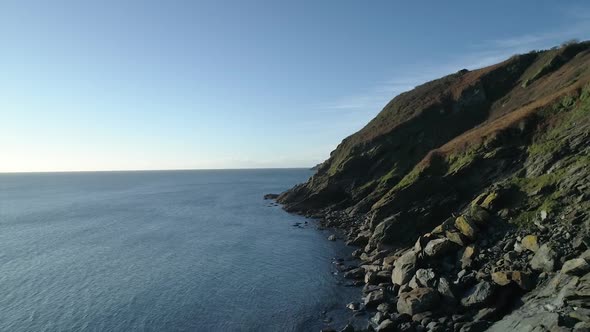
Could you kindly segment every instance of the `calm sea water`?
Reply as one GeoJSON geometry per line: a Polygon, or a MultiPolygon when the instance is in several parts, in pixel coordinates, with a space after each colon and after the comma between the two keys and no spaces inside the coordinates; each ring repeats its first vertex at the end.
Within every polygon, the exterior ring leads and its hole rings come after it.
{"type": "Polygon", "coordinates": [[[282,170],[123,172],[19,174],[0,174],[0,331],[131,331],[315,331],[324,326],[322,312],[326,310],[331,318],[342,319],[345,303],[357,297],[358,290],[337,285],[338,277],[333,275],[332,258],[347,256],[351,249],[324,239],[329,233],[317,231],[312,225],[299,229],[292,224],[306,221],[302,217],[291,215],[261,198],[265,193],[280,192],[308,178],[312,174],[307,169],[282,170]]]}

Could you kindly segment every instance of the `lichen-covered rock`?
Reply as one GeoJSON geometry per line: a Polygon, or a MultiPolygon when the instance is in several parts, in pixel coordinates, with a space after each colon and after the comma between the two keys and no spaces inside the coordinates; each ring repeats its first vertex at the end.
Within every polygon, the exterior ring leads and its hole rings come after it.
{"type": "Polygon", "coordinates": [[[514,283],[524,290],[528,290],[532,288],[533,285],[532,276],[528,273],[521,271],[497,271],[491,274],[492,280],[497,284],[501,286],[507,285],[511,283],[514,283]]]}
{"type": "Polygon", "coordinates": [[[521,244],[523,248],[533,252],[537,252],[539,248],[538,237],[537,235],[527,235],[522,239],[521,244]]]}
{"type": "Polygon", "coordinates": [[[455,227],[464,235],[470,239],[476,239],[478,230],[476,225],[467,218],[464,216],[459,216],[455,221],[455,227]]]}
{"type": "Polygon", "coordinates": [[[452,242],[460,246],[464,246],[469,242],[467,238],[459,232],[455,231],[447,231],[444,236],[452,242]]]}
{"type": "Polygon", "coordinates": [[[440,300],[440,296],[437,291],[431,288],[417,288],[409,292],[400,294],[397,304],[397,310],[401,313],[412,315],[423,312],[428,311],[435,308],[438,304],[440,300]]]}
{"type": "Polygon", "coordinates": [[[463,269],[470,266],[475,256],[476,252],[476,247],[472,245],[465,247],[461,259],[461,265],[463,269]]]}
{"type": "Polygon", "coordinates": [[[404,254],[397,259],[394,264],[394,268],[392,272],[392,281],[394,284],[401,285],[405,284],[410,281],[416,270],[417,254],[412,250],[410,250],[404,254]]]}
{"type": "Polygon", "coordinates": [[[498,201],[499,195],[497,192],[492,192],[487,195],[483,201],[481,205],[482,207],[493,211],[498,207],[496,206],[498,201]]]}
{"type": "Polygon", "coordinates": [[[431,257],[439,257],[444,255],[450,252],[456,246],[453,242],[446,238],[442,238],[438,239],[435,239],[428,242],[424,250],[427,255],[431,257]]]}

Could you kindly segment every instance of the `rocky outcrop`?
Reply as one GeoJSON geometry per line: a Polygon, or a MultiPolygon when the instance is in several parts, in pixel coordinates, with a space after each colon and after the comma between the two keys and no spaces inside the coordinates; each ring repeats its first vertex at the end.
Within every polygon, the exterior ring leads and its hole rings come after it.
{"type": "Polygon", "coordinates": [[[387,330],[481,331],[489,328],[496,331],[523,330],[584,330],[590,323],[590,275],[590,144],[590,43],[584,42],[516,56],[496,65],[472,71],[464,70],[420,86],[395,98],[363,129],[344,140],[308,181],[280,195],[277,200],[288,210],[317,218],[322,226],[341,228],[347,244],[359,246],[353,255],[362,261],[361,266],[342,272],[356,284],[364,285],[366,311],[380,315],[371,323],[372,328],[387,330]]]}

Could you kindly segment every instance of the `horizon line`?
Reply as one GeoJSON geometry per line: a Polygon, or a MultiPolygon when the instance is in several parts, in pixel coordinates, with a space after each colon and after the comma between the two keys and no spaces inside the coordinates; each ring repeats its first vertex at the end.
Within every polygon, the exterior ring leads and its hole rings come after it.
{"type": "Polygon", "coordinates": [[[314,166],[309,167],[256,167],[234,168],[185,168],[163,169],[121,169],[99,170],[60,170],[38,171],[0,171],[0,175],[11,174],[36,174],[59,173],[78,173],[121,172],[162,172],[185,171],[208,171],[241,170],[278,170],[301,169],[306,169],[311,170],[314,166]]]}

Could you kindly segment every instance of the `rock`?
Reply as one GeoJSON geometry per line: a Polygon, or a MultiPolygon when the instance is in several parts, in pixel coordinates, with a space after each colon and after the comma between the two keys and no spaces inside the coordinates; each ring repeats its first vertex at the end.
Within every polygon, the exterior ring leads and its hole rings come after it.
{"type": "Polygon", "coordinates": [[[372,271],[365,273],[365,277],[364,280],[365,284],[371,284],[369,285],[377,284],[377,272],[370,272],[372,271]]]}
{"type": "Polygon", "coordinates": [[[378,325],[387,318],[383,313],[379,312],[377,312],[371,319],[372,322],[376,325],[378,325]]]}
{"type": "Polygon", "coordinates": [[[344,278],[351,279],[360,279],[364,277],[365,275],[365,269],[358,267],[360,268],[355,268],[348,271],[344,273],[344,278]]]}
{"type": "Polygon", "coordinates": [[[546,218],[547,220],[548,214],[546,210],[542,210],[541,212],[540,210],[540,217],[543,222],[546,218]]]}
{"type": "Polygon", "coordinates": [[[406,293],[402,293],[399,297],[397,304],[397,308],[399,312],[407,314],[412,315],[423,312],[428,311],[435,308],[439,304],[440,297],[437,291],[431,288],[418,288],[406,293]]]}
{"type": "Polygon", "coordinates": [[[461,299],[461,304],[465,307],[470,308],[475,307],[473,308],[481,307],[487,304],[491,299],[493,295],[493,287],[489,282],[485,281],[480,281],[479,283],[469,289],[464,295],[461,299]]]}
{"type": "Polygon", "coordinates": [[[509,285],[510,283],[514,283],[524,290],[529,290],[533,287],[533,283],[531,275],[525,272],[519,271],[497,271],[491,274],[492,280],[497,284],[501,286],[509,285]]]}
{"type": "Polygon", "coordinates": [[[473,240],[477,237],[477,227],[469,220],[464,216],[459,216],[455,221],[455,227],[464,235],[470,239],[473,240]]]}
{"type": "Polygon", "coordinates": [[[590,322],[579,322],[574,325],[572,332],[590,332],[590,322]]]}
{"type": "Polygon", "coordinates": [[[266,200],[275,199],[279,197],[279,194],[273,194],[272,193],[264,195],[264,199],[266,200]]]}
{"type": "Polygon", "coordinates": [[[377,306],[377,311],[385,313],[394,311],[392,309],[392,307],[391,304],[387,303],[382,303],[377,306]]]}
{"type": "Polygon", "coordinates": [[[410,281],[415,272],[417,259],[416,253],[412,250],[410,250],[397,259],[394,264],[394,268],[392,272],[392,282],[398,285],[402,285],[410,281]]]}
{"type": "Polygon", "coordinates": [[[389,319],[386,319],[378,325],[375,331],[380,332],[392,332],[396,331],[396,326],[394,322],[389,319]]]}
{"type": "Polygon", "coordinates": [[[384,302],[385,298],[385,291],[382,289],[378,289],[368,294],[365,298],[365,307],[369,308],[373,307],[377,307],[380,304],[384,302]]]}
{"type": "Polygon", "coordinates": [[[556,255],[552,248],[547,244],[543,244],[535,254],[533,258],[530,263],[531,267],[535,270],[549,272],[553,272],[555,268],[555,261],[556,255]]]}
{"type": "Polygon", "coordinates": [[[468,241],[460,232],[454,231],[448,231],[445,233],[445,237],[449,239],[451,242],[455,243],[460,246],[465,246],[468,242],[468,241]]]}
{"type": "Polygon", "coordinates": [[[561,272],[564,273],[572,275],[580,276],[585,274],[590,271],[590,266],[585,259],[581,258],[575,258],[565,262],[562,267],[561,272]]]}
{"type": "Polygon", "coordinates": [[[482,207],[487,209],[493,211],[497,209],[497,204],[499,196],[500,195],[496,192],[491,192],[493,193],[488,194],[485,198],[481,204],[482,207]]]}
{"type": "Polygon", "coordinates": [[[385,268],[389,267],[393,267],[394,264],[398,257],[394,255],[390,255],[392,256],[388,256],[383,259],[383,265],[385,268]]]}
{"type": "Polygon", "coordinates": [[[409,286],[413,288],[413,289],[421,287],[432,287],[434,286],[435,276],[436,278],[435,273],[433,269],[418,269],[415,275],[412,279],[409,284],[409,286]]]}
{"type": "Polygon", "coordinates": [[[477,224],[483,226],[487,225],[488,223],[491,219],[490,213],[485,209],[478,205],[472,205],[470,209],[470,214],[469,212],[472,221],[473,221],[477,224]]]}
{"type": "Polygon", "coordinates": [[[527,235],[522,239],[521,244],[522,248],[526,249],[533,252],[537,252],[539,248],[538,239],[539,238],[535,235],[527,235]]]}
{"type": "Polygon", "coordinates": [[[440,238],[442,239],[437,239],[429,241],[426,246],[424,250],[427,255],[433,257],[439,257],[444,255],[451,251],[454,248],[455,244],[446,238],[440,238]]]}
{"type": "Polygon", "coordinates": [[[476,254],[476,250],[475,246],[471,245],[465,248],[462,255],[461,260],[461,266],[463,269],[470,266],[476,254]]]}
{"type": "Polygon", "coordinates": [[[427,233],[418,238],[413,248],[416,253],[420,253],[424,249],[426,245],[430,240],[434,238],[433,234],[427,233]]]}
{"type": "Polygon", "coordinates": [[[364,246],[368,244],[370,237],[370,232],[362,232],[358,234],[357,234],[355,238],[347,242],[347,245],[360,246],[364,246]]]}
{"type": "Polygon", "coordinates": [[[374,248],[378,246],[381,243],[385,243],[389,241],[391,236],[396,233],[395,228],[396,224],[400,224],[397,216],[391,216],[382,221],[376,226],[370,239],[367,246],[374,248]]]}
{"type": "Polygon", "coordinates": [[[360,309],[360,303],[356,302],[350,302],[352,303],[348,303],[346,307],[351,310],[355,311],[360,309]]]}
{"type": "Polygon", "coordinates": [[[450,282],[446,278],[442,277],[438,280],[437,289],[437,290],[440,294],[443,301],[447,305],[451,304],[451,305],[455,304],[456,300],[455,296],[451,288],[450,282]]]}
{"type": "Polygon", "coordinates": [[[330,241],[336,241],[337,237],[336,239],[336,235],[333,234],[327,237],[329,238],[326,238],[330,241]]]}

